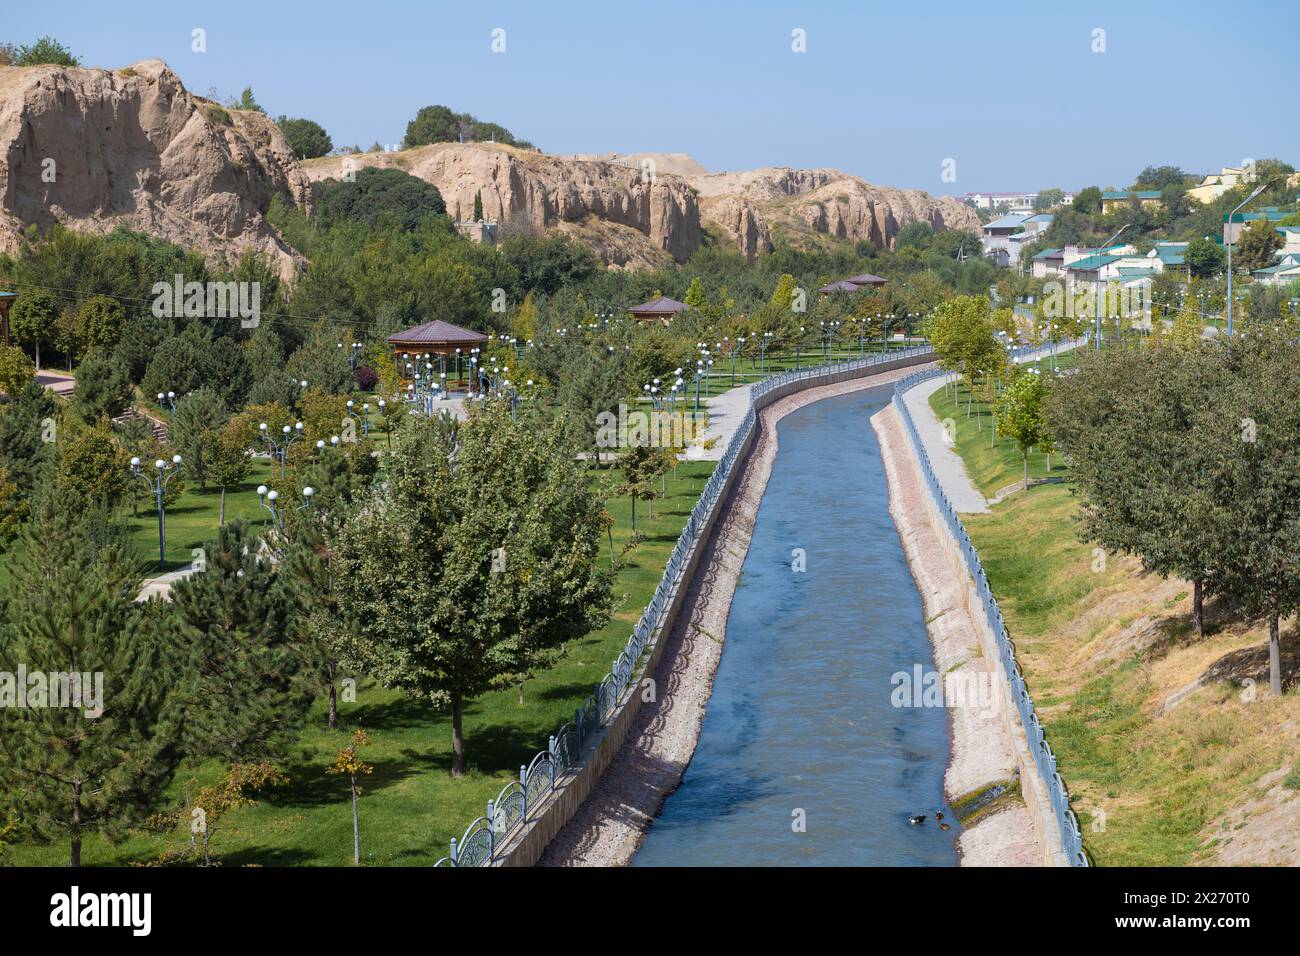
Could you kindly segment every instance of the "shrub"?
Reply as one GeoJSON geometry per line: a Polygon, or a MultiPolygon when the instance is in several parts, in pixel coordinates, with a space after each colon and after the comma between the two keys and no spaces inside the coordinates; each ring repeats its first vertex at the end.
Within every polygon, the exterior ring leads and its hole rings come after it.
{"type": "Polygon", "coordinates": [[[379,378],[378,374],[373,368],[364,365],[360,365],[355,368],[354,377],[357,388],[361,391],[368,392],[372,392],[378,384],[379,378]]]}

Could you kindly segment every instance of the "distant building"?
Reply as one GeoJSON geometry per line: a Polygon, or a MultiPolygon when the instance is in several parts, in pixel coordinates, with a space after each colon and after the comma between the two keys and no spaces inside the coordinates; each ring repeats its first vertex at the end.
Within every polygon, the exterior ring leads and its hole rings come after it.
{"type": "Polygon", "coordinates": [[[1207,174],[1199,185],[1187,190],[1187,196],[1203,204],[1211,202],[1238,185],[1253,178],[1247,169],[1225,166],[1219,174],[1207,174]]]}
{"type": "Polygon", "coordinates": [[[498,224],[494,221],[469,221],[465,222],[457,221],[455,227],[459,233],[474,242],[495,245],[497,240],[498,224]]]}
{"type": "Polygon", "coordinates": [[[1300,253],[1284,254],[1277,265],[1252,271],[1252,277],[1259,283],[1269,285],[1280,285],[1289,283],[1300,279],[1300,253]]]}
{"type": "Polygon", "coordinates": [[[1000,266],[1011,266],[1018,260],[1020,240],[1012,237],[1023,233],[1025,223],[1032,217],[1017,213],[1005,215],[982,226],[982,251],[984,256],[1000,266]]]}
{"type": "Polygon", "coordinates": [[[1027,209],[1032,211],[1034,201],[1038,197],[1038,192],[1009,192],[997,193],[967,193],[961,200],[976,208],[991,211],[1013,211],[1017,209],[1027,209]]]}
{"type": "Polygon", "coordinates": [[[1277,223],[1291,214],[1279,210],[1275,207],[1267,207],[1262,210],[1255,212],[1240,212],[1231,216],[1233,221],[1229,222],[1229,214],[1225,213],[1223,217],[1223,244],[1228,245],[1235,245],[1239,240],[1242,230],[1255,221],[1264,220],[1277,223]]]}
{"type": "Polygon", "coordinates": [[[1162,197],[1161,190],[1113,190],[1102,192],[1101,197],[1103,214],[1108,213],[1121,206],[1129,205],[1135,202],[1146,208],[1152,208],[1160,205],[1162,197]]]}

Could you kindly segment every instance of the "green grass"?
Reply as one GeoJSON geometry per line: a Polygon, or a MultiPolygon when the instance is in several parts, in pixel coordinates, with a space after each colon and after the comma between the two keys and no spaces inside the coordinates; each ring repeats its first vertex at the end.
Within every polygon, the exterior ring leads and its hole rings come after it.
{"type": "MultiPolygon", "coordinates": [[[[220,489],[211,486],[201,492],[197,481],[190,480],[175,503],[165,510],[165,565],[160,571],[172,571],[190,565],[194,551],[213,539],[219,524],[221,497],[220,489]]],[[[238,487],[227,488],[225,496],[225,518],[227,522],[241,518],[257,523],[270,523],[271,514],[259,505],[256,488],[262,484],[278,489],[286,502],[293,494],[279,480],[279,469],[264,458],[255,458],[252,462],[249,478],[238,487]]],[[[158,525],[156,508],[152,496],[140,496],[137,516],[129,518],[128,525],[131,543],[138,551],[150,575],[158,575],[158,525]]]]}
{"type": "MultiPolygon", "coordinates": [[[[980,492],[990,499],[1000,490],[1022,479],[1024,472],[1024,464],[1019,446],[1009,438],[994,436],[992,409],[976,397],[969,404],[970,390],[960,381],[954,388],[943,387],[930,396],[930,405],[941,422],[951,419],[955,425],[956,450],[965,463],[967,473],[980,492]]],[[[1051,470],[1048,469],[1048,456],[1032,448],[1028,461],[1030,479],[1067,476],[1069,472],[1062,455],[1051,455],[1051,470]]]]}
{"type": "Polygon", "coordinates": [[[1105,639],[1125,630],[1125,621],[1149,616],[1159,627],[1183,622],[1186,612],[1186,592],[1181,601],[1157,600],[1152,591],[1160,580],[1138,577],[1135,562],[1111,557],[1103,571],[1094,571],[1092,546],[1076,539],[1076,502],[1066,485],[1041,485],[1006,499],[988,514],[963,516],[1015,643],[1017,656],[1082,828],[1085,848],[1097,865],[1183,866],[1207,859],[1213,848],[1205,842],[1213,824],[1265,774],[1294,759],[1293,745],[1282,730],[1300,709],[1297,696],[1251,704],[1240,703],[1237,689],[1226,685],[1203,689],[1167,713],[1162,706],[1165,697],[1184,686],[1219,654],[1259,641],[1259,629],[1246,622],[1226,625],[1212,637],[1142,653],[1121,649],[1102,655],[1105,639]]]}
{"type": "MultiPolygon", "coordinates": [[[[486,806],[565,722],[609,669],[661,577],[664,564],[713,467],[713,462],[683,462],[667,482],[667,497],[655,502],[654,517],[648,518],[644,501],[638,507],[638,528],[644,539],[628,556],[615,586],[622,603],[610,625],[569,646],[560,664],[526,682],[526,703],[520,707],[515,687],[486,695],[465,706],[466,776],[450,778],[450,717],[446,712],[361,681],[355,703],[341,702],[339,728],[327,730],[324,701],[312,709],[305,732],[285,768],[291,781],[286,787],[268,791],[259,805],[239,811],[229,819],[233,829],[218,833],[213,840],[225,865],[349,865],[351,860],[351,816],[347,781],[324,771],[355,728],[364,727],[375,742],[361,754],[375,769],[363,782],[360,817],[363,862],[368,865],[429,865],[448,853],[448,845],[486,806]]],[[[116,847],[94,836],[82,848],[86,865],[125,865],[154,861],[165,848],[187,838],[180,831],[167,837],[138,832],[116,847]]],[[[19,845],[10,847],[7,858],[21,865],[63,865],[69,848],[60,843],[47,846],[19,845]]],[[[222,769],[214,761],[181,770],[168,795],[175,799],[184,781],[213,782],[222,769]]],[[[606,505],[615,518],[615,548],[620,549],[630,536],[630,501],[619,497],[606,505]]],[[[190,534],[199,535],[198,519],[208,502],[195,503],[193,531],[176,530],[175,552],[181,554],[190,534]]],[[[593,481],[618,472],[592,470],[593,481]]]]}

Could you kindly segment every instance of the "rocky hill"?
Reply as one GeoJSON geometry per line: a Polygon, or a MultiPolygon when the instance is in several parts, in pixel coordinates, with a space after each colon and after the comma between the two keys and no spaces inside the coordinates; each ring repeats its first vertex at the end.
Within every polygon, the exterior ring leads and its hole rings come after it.
{"type": "Polygon", "coordinates": [[[377,152],[309,161],[302,166],[312,181],[344,176],[347,170],[368,166],[400,168],[439,187],[450,214],[461,220],[471,216],[476,193],[482,197],[484,215],[507,228],[558,229],[587,241],[609,266],[636,268],[661,264],[669,258],[681,262],[699,247],[707,229],[751,258],[772,248],[774,242],[805,246],[838,239],[890,246],[901,226],[921,220],[938,229],[980,230],[976,212],[956,199],[874,185],[832,169],[769,168],[739,173],[710,173],[684,153],[562,157],[524,151],[498,144],[439,144],[397,152],[377,152]]]}
{"type": "Polygon", "coordinates": [[[277,127],[263,113],[229,110],[187,91],[177,76],[160,60],[146,60],[116,71],[49,66],[0,68],[0,250],[16,251],[21,229],[32,224],[45,228],[57,221],[77,230],[104,233],[122,224],[230,262],[249,249],[268,256],[288,278],[301,260],[263,217],[276,192],[298,203],[310,202],[310,187],[277,127]]]}
{"type": "Polygon", "coordinates": [[[77,230],[103,233],[124,225],[231,262],[249,249],[270,257],[287,279],[303,261],[264,218],[275,194],[310,208],[312,181],[338,177],[359,166],[398,167],[439,187],[452,216],[468,220],[480,194],[486,217],[500,222],[502,230],[558,230],[588,243],[606,264],[620,268],[643,268],[683,261],[704,243],[707,232],[752,258],[777,244],[808,245],[839,239],[889,246],[902,225],[920,220],[939,228],[979,230],[976,214],[955,199],[875,186],[836,170],[772,168],[739,173],[711,173],[686,154],[644,153],[565,158],[499,144],[439,144],[396,152],[377,152],[297,163],[278,128],[261,112],[230,110],[189,92],[163,61],[145,60],[119,70],[56,67],[0,67],[0,251],[16,251],[25,226],[48,227],[57,221],[77,230]]]}

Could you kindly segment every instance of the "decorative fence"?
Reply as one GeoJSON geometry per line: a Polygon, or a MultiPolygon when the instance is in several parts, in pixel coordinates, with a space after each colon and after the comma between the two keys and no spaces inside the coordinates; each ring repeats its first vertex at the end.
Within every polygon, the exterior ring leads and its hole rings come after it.
{"type": "MultiPolygon", "coordinates": [[[[930,460],[903,397],[907,389],[948,373],[941,369],[932,369],[909,376],[895,384],[893,403],[903,421],[930,492],[963,554],[968,571],[975,583],[989,627],[995,636],[1002,665],[1038,770],[1046,786],[1065,852],[1071,866],[1088,866],[1078,822],[1070,807],[1068,790],[1057,769],[1056,758],[1046,738],[1016,659],[1014,644],[1001,614],[999,605],[991,590],[979,557],[957,513],[950,503],[934,473],[930,460]]],[[[1027,354],[1030,350],[1017,350],[1017,354],[1027,354]]]]}
{"type": "Polygon", "coordinates": [[[527,766],[521,766],[518,780],[507,784],[487,807],[485,815],[471,823],[460,839],[451,839],[449,855],[439,860],[437,866],[488,866],[495,862],[498,849],[534,816],[545,800],[579,762],[586,746],[611,719],[638,671],[638,667],[653,638],[662,631],[665,616],[683,582],[683,571],[704,529],[709,523],[756,424],[755,401],[786,385],[918,356],[933,350],[927,345],[891,350],[868,357],[777,374],[750,386],[750,405],[684,525],[655,592],[611,670],[576,711],[572,721],[563,725],[527,766]]]}

